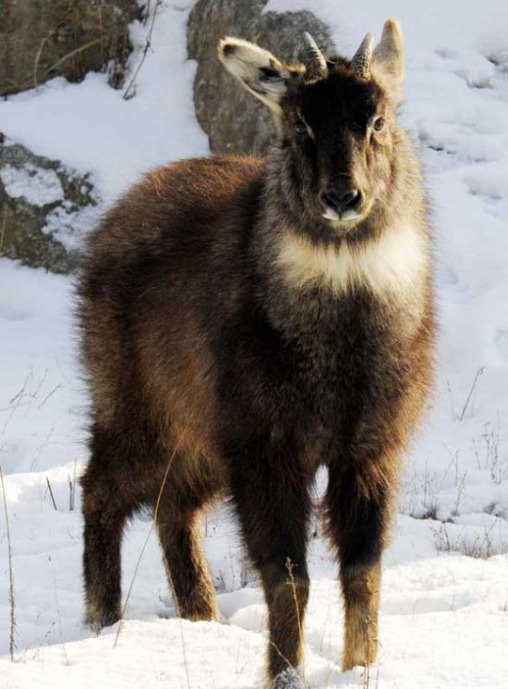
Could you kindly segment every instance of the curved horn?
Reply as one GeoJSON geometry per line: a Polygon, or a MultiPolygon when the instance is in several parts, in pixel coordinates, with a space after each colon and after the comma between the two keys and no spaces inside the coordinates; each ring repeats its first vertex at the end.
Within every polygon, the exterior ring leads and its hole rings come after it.
{"type": "Polygon", "coordinates": [[[373,49],[373,37],[372,33],[367,33],[351,61],[350,66],[350,71],[360,77],[369,78],[373,49]]]}
{"type": "Polygon", "coordinates": [[[306,80],[317,79],[322,79],[327,77],[328,71],[326,60],[324,56],[318,47],[315,41],[308,32],[304,32],[304,37],[306,45],[306,50],[304,58],[304,63],[306,67],[306,80]]]}

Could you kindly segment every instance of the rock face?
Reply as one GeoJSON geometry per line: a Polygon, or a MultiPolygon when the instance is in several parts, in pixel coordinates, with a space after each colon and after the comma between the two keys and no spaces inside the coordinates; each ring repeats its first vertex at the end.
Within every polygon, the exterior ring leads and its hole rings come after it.
{"type": "Polygon", "coordinates": [[[137,0],[1,0],[0,5],[0,96],[32,88],[55,76],[63,76],[72,81],[81,81],[88,71],[98,71],[110,64],[109,82],[113,87],[122,86],[125,62],[130,51],[128,25],[140,12],[137,0]]]}
{"type": "Polygon", "coordinates": [[[2,137],[0,148],[0,256],[16,259],[27,265],[61,273],[71,272],[76,266],[79,246],[84,234],[96,224],[99,213],[98,198],[87,175],[83,176],[63,167],[60,162],[47,159],[33,154],[25,148],[2,137]]]}
{"type": "Polygon", "coordinates": [[[194,103],[198,121],[208,135],[212,151],[226,153],[257,153],[263,148],[272,129],[271,117],[267,110],[249,94],[224,70],[217,57],[217,48],[219,40],[229,35],[249,40],[271,51],[283,61],[296,61],[301,50],[304,30],[311,33],[321,49],[332,54],[334,50],[327,27],[310,12],[261,13],[268,0],[199,0],[189,15],[187,33],[189,57],[198,61],[198,68],[194,84],[194,103]]]}

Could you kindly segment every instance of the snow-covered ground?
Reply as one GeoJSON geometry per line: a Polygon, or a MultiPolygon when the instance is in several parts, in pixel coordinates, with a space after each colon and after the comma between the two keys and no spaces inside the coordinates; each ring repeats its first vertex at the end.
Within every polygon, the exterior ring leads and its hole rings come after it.
{"type": "MultiPolygon", "coordinates": [[[[392,14],[401,20],[407,41],[406,103],[400,116],[420,144],[431,196],[436,237],[436,275],[440,310],[439,375],[432,409],[407,460],[397,526],[384,562],[380,663],[370,670],[370,683],[381,688],[505,689],[508,682],[508,308],[508,7],[505,0],[412,3],[359,0],[354,5],[328,0],[271,0],[265,10],[312,9],[331,26],[337,47],[349,55],[368,29],[380,30],[384,19],[392,14]]],[[[87,402],[77,369],[71,280],[0,260],[0,458],[10,523],[15,602],[15,663],[10,663],[9,567],[5,518],[0,518],[0,653],[0,687],[134,687],[143,684],[154,689],[259,687],[263,679],[265,606],[259,589],[245,568],[233,518],[222,509],[209,514],[206,541],[225,624],[191,623],[175,618],[156,539],[148,515],[134,521],[126,534],[124,552],[124,592],[128,588],[145,542],[125,621],[115,647],[116,627],[96,638],[82,624],[80,496],[76,481],[88,457],[83,442],[87,402]]],[[[70,85],[60,79],[0,103],[0,131],[41,155],[57,158],[81,172],[91,171],[101,195],[108,204],[145,171],[168,160],[207,153],[207,139],[194,120],[192,100],[193,63],[186,61],[185,24],[191,1],[164,0],[155,24],[152,47],[140,72],[135,97],[127,101],[107,87],[105,75],[90,74],[81,85],[70,85]]],[[[342,614],[334,566],[319,534],[311,547],[312,594],[306,626],[306,678],[311,687],[360,687],[368,681],[361,670],[340,674],[342,614]]],[[[146,29],[138,25],[132,28],[133,40],[142,47],[146,29]]],[[[139,49],[131,58],[131,70],[140,58],[139,49]]]]}

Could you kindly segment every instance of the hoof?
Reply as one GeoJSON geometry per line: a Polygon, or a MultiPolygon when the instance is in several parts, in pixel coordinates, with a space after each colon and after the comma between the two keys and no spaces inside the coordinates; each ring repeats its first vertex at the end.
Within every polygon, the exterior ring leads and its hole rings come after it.
{"type": "Polygon", "coordinates": [[[297,670],[290,668],[278,674],[273,681],[270,689],[305,689],[305,684],[302,675],[297,670]]]}
{"type": "Polygon", "coordinates": [[[120,620],[121,616],[120,612],[118,611],[106,613],[102,613],[95,609],[91,609],[89,608],[86,613],[85,619],[84,621],[86,625],[90,627],[97,636],[103,628],[111,626],[120,620]]]}

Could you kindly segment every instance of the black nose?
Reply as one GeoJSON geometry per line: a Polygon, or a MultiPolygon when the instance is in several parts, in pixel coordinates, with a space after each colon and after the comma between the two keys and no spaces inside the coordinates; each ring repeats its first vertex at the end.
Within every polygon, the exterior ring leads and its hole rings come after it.
{"type": "Polygon", "coordinates": [[[330,190],[321,193],[321,200],[325,206],[334,210],[340,214],[346,211],[354,211],[360,206],[362,199],[362,195],[359,189],[349,189],[346,191],[337,192],[330,190]]]}

